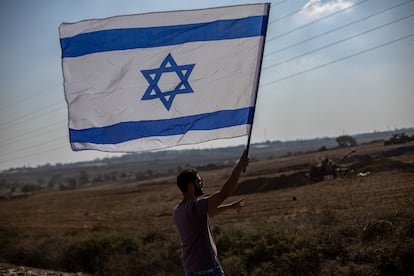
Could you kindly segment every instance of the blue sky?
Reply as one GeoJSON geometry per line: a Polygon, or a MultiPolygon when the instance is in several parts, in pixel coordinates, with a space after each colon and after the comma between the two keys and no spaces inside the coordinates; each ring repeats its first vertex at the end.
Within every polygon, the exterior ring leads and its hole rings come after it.
{"type": "MultiPolygon", "coordinates": [[[[414,126],[414,29],[414,1],[386,0],[277,0],[272,3],[254,126],[252,141],[302,139],[387,130],[414,126]]],[[[171,10],[193,9],[250,3],[246,1],[169,1],[49,0],[2,0],[0,4],[0,130],[0,170],[15,167],[72,162],[110,156],[114,154],[93,151],[81,152],[71,152],[68,139],[66,103],[64,99],[58,27],[61,23],[119,15],[171,10]]],[[[246,137],[192,146],[196,148],[226,146],[246,143],[246,137]]]]}

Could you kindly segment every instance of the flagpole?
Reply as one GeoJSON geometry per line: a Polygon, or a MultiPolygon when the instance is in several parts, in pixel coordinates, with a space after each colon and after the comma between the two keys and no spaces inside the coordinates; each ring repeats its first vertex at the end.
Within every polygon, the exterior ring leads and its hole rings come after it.
{"type": "Polygon", "coordinates": [[[257,80],[255,86],[255,94],[253,111],[252,118],[252,123],[249,131],[246,150],[248,155],[250,147],[252,132],[253,128],[254,118],[256,106],[260,80],[262,64],[264,51],[265,44],[267,32],[269,14],[270,10],[270,7],[271,3],[265,3],[265,7],[266,11],[265,10],[266,16],[267,14],[265,21],[266,19],[265,25],[266,27],[264,31],[263,41],[261,49],[261,54],[259,58],[259,70],[257,80]]]}

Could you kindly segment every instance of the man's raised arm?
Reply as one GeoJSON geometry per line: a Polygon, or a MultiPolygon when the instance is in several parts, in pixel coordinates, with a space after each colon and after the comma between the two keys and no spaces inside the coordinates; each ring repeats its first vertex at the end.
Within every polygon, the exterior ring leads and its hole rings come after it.
{"type": "Polygon", "coordinates": [[[217,209],[222,202],[227,198],[234,193],[238,186],[239,177],[241,172],[245,170],[249,162],[249,158],[247,154],[247,150],[245,149],[236,166],[233,170],[231,175],[219,191],[211,195],[208,199],[208,213],[212,215],[215,214],[217,209]]]}

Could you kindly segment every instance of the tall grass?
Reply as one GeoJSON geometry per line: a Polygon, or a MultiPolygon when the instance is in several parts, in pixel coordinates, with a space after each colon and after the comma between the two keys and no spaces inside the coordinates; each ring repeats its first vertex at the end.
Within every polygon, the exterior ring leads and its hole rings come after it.
{"type": "MultiPolygon", "coordinates": [[[[299,219],[282,220],[276,224],[264,224],[258,227],[246,225],[238,226],[227,225],[214,231],[221,262],[227,275],[414,275],[414,212],[410,210],[405,212],[384,211],[373,214],[358,214],[346,215],[329,211],[299,219]]],[[[47,233],[41,231],[33,232],[18,232],[3,225],[0,229],[0,259],[15,264],[32,266],[72,272],[85,272],[98,275],[183,275],[180,244],[173,229],[169,232],[163,232],[156,229],[139,232],[88,232],[81,230],[65,234],[47,233]]]]}

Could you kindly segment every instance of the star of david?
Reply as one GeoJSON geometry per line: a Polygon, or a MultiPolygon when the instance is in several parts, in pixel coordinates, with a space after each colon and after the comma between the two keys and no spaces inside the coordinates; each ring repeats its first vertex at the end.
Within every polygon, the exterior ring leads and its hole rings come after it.
{"type": "Polygon", "coordinates": [[[193,93],[193,90],[189,84],[188,79],[195,65],[196,64],[178,65],[177,64],[171,54],[169,53],[165,59],[162,62],[159,68],[145,70],[141,70],[141,72],[149,84],[141,100],[151,100],[159,98],[167,110],[170,110],[172,104],[176,95],[181,94],[189,93],[193,93]],[[159,86],[159,82],[163,73],[169,73],[174,71],[179,80],[178,84],[170,90],[162,91],[159,86]]]}

